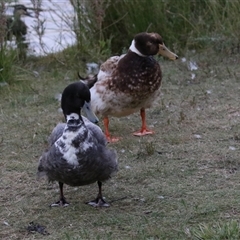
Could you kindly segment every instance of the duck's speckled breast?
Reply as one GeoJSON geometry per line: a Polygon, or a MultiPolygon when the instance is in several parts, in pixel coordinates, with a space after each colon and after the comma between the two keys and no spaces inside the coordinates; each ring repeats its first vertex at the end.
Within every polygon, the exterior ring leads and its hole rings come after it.
{"type": "Polygon", "coordinates": [[[116,92],[119,91],[123,92],[126,95],[131,95],[135,99],[139,98],[144,99],[148,97],[148,96],[152,94],[160,88],[162,76],[160,67],[157,61],[152,57],[141,57],[134,53],[130,52],[122,58],[118,63],[116,70],[112,73],[112,81],[110,84],[109,89],[116,92]]]}

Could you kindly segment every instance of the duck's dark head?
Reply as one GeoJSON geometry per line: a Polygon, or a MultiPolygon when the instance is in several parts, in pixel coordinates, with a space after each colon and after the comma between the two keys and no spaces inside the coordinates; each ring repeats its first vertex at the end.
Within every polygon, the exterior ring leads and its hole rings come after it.
{"type": "Polygon", "coordinates": [[[80,82],[76,82],[69,85],[65,88],[62,94],[61,103],[61,107],[63,111],[63,113],[66,119],[67,119],[67,116],[71,114],[77,114],[80,118],[81,112],[81,108],[84,106],[85,102],[90,102],[90,92],[87,86],[83,83],[79,81],[80,82]]]}
{"type": "Polygon", "coordinates": [[[26,15],[24,16],[28,16],[32,17],[32,16],[28,11],[27,7],[23,6],[25,5],[19,4],[17,4],[13,6],[14,8],[14,15],[22,16],[26,15]]]}
{"type": "Polygon", "coordinates": [[[164,44],[162,38],[159,34],[155,33],[149,33],[144,32],[137,34],[134,38],[130,47],[130,51],[134,52],[140,56],[152,56],[158,54],[160,54],[172,60],[174,60],[178,59],[178,56],[169,50],[164,44]]]}

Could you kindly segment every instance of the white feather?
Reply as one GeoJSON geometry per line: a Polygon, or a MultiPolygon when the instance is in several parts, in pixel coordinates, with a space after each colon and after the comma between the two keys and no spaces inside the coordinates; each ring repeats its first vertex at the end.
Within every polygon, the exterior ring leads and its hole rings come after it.
{"type": "Polygon", "coordinates": [[[73,146],[72,145],[73,138],[74,140],[78,134],[78,132],[74,132],[70,131],[71,132],[64,132],[63,134],[55,143],[56,149],[57,147],[62,154],[63,154],[63,158],[66,159],[67,162],[73,165],[78,165],[78,162],[76,153],[77,149],[73,146]],[[65,147],[62,147],[63,146],[65,147]]]}
{"type": "Polygon", "coordinates": [[[138,50],[135,45],[135,40],[133,40],[129,49],[133,52],[139,55],[139,56],[146,57],[146,55],[141,54],[138,50]]]}

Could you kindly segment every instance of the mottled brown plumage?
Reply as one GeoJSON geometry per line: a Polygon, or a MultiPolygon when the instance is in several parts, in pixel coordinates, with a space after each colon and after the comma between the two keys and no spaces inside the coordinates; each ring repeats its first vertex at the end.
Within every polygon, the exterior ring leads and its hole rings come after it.
{"type": "Polygon", "coordinates": [[[109,58],[106,62],[101,65],[100,70],[97,76],[97,81],[91,89],[91,102],[93,110],[96,114],[100,115],[104,118],[105,134],[109,142],[117,140],[110,137],[108,126],[108,116],[120,117],[129,115],[140,110],[142,121],[142,126],[139,132],[134,133],[134,135],[140,136],[154,133],[146,128],[145,109],[151,107],[156,100],[160,95],[160,90],[162,75],[159,63],[152,57],[157,54],[160,54],[174,60],[178,58],[175,54],[169,51],[165,46],[160,35],[156,33],[140,33],[135,36],[127,53],[123,55],[109,58]]]}
{"type": "Polygon", "coordinates": [[[113,72],[112,77],[115,80],[111,82],[110,90],[115,91],[120,91],[126,94],[130,95],[134,98],[140,98],[144,99],[149,97],[150,94],[158,90],[161,85],[162,75],[160,67],[157,61],[152,57],[141,57],[130,51],[127,55],[119,61],[117,66],[116,71],[113,72]],[[133,68],[132,66],[138,66],[137,68],[133,68]]]}

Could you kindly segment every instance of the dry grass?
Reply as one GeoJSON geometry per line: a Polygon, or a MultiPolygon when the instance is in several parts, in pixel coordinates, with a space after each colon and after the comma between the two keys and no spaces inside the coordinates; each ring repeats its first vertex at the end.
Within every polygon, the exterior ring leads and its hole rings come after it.
{"type": "Polygon", "coordinates": [[[148,123],[156,131],[155,135],[142,138],[133,137],[130,133],[140,126],[139,115],[135,114],[126,118],[111,119],[111,130],[114,135],[123,136],[122,142],[110,145],[119,153],[119,172],[115,178],[104,184],[104,194],[108,201],[113,201],[109,209],[95,209],[83,203],[94,198],[97,192],[97,185],[74,188],[65,186],[65,194],[71,205],[66,208],[50,208],[49,204],[58,199],[58,188],[56,184],[48,184],[44,181],[36,182],[35,177],[38,159],[45,147],[47,137],[56,123],[62,120],[61,114],[57,111],[59,104],[54,98],[55,94],[61,91],[72,79],[70,72],[40,72],[40,78],[34,78],[32,74],[25,73],[18,78],[28,79],[27,84],[16,84],[10,88],[6,87],[0,88],[0,120],[1,124],[0,141],[1,190],[0,207],[0,239],[7,239],[134,239],[197,239],[196,229],[202,224],[207,226],[220,221],[226,223],[233,219],[239,219],[240,215],[239,207],[240,191],[239,176],[239,141],[240,137],[239,120],[240,116],[239,105],[239,86],[240,78],[239,63],[232,60],[239,56],[225,58],[203,54],[192,56],[198,65],[198,70],[191,72],[181,60],[175,63],[161,60],[161,64],[164,75],[161,100],[156,107],[148,111],[148,123]],[[31,221],[46,227],[49,235],[44,236],[39,233],[29,233],[26,229],[31,221]],[[195,79],[191,79],[192,72],[196,74],[195,79]]]}

